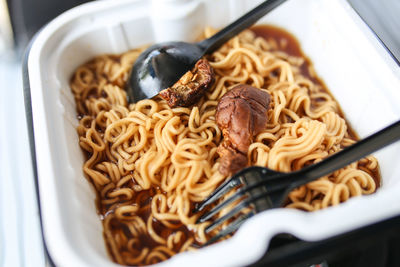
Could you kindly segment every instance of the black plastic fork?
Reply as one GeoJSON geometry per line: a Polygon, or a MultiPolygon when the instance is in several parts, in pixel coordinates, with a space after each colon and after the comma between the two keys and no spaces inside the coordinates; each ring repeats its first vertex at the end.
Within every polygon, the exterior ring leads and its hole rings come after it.
{"type": "Polygon", "coordinates": [[[362,140],[338,152],[318,163],[306,167],[298,171],[287,173],[278,172],[262,167],[251,167],[241,170],[221,185],[207,198],[196,206],[194,212],[201,212],[217,202],[226,194],[235,188],[240,187],[234,194],[205,213],[196,222],[201,223],[209,220],[230,204],[236,201],[240,201],[227,213],[214,221],[206,227],[205,232],[209,233],[222,224],[240,213],[247,207],[252,206],[249,212],[242,214],[230,223],[223,229],[210,239],[205,245],[211,244],[223,237],[237,230],[244,221],[257,213],[269,209],[281,207],[286,199],[288,194],[294,189],[329,174],[354,162],[382,148],[395,142],[400,139],[400,120],[362,140]]]}

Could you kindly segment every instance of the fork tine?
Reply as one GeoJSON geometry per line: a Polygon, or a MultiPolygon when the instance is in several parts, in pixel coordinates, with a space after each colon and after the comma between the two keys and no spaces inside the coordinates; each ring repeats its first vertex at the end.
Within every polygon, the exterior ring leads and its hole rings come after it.
{"type": "Polygon", "coordinates": [[[234,188],[245,183],[243,179],[241,178],[243,177],[250,172],[252,172],[259,169],[260,167],[253,166],[253,167],[243,169],[221,184],[218,188],[214,190],[212,194],[207,197],[206,199],[201,202],[197,204],[193,210],[194,213],[201,211],[208,206],[214,203],[224,195],[230,191],[234,188]]]}
{"type": "Polygon", "coordinates": [[[226,200],[216,206],[211,210],[204,214],[200,217],[198,219],[196,222],[197,223],[201,223],[208,220],[229,204],[238,199],[244,194],[244,191],[241,195],[242,190],[239,189],[234,195],[230,197],[226,200]]]}
{"type": "MultiPolygon", "coordinates": [[[[265,191],[249,197],[243,200],[236,205],[233,209],[223,216],[219,218],[205,228],[206,233],[210,232],[223,223],[239,213],[243,208],[247,207],[252,204],[256,205],[256,201],[266,197],[270,196],[266,203],[261,207],[256,206],[257,212],[259,212],[267,209],[279,207],[283,201],[280,196],[280,190],[285,190],[285,188],[278,186],[269,190],[265,192],[265,191]],[[277,199],[275,194],[279,194],[278,195],[277,199]],[[273,196],[276,198],[272,199],[272,197],[273,196]]],[[[286,197],[286,194],[282,195],[286,197]]]]}
{"type": "Polygon", "coordinates": [[[242,184],[240,180],[240,174],[242,173],[238,173],[238,174],[229,179],[222,184],[209,196],[202,202],[197,205],[196,206],[192,212],[196,213],[203,210],[204,208],[218,200],[220,197],[224,195],[230,191],[234,188],[242,184]]]}
{"type": "MultiPolygon", "coordinates": [[[[287,184],[285,183],[284,183],[273,186],[276,181],[266,180],[262,180],[246,185],[247,186],[241,188],[234,194],[224,201],[220,203],[209,211],[205,213],[197,219],[196,223],[201,223],[210,219],[222,209],[231,203],[243,196],[247,193],[259,187],[265,186],[266,183],[271,183],[271,185],[267,190],[271,193],[282,188],[287,184]]],[[[282,182],[287,182],[283,180],[282,178],[282,182]]]]}
{"type": "Polygon", "coordinates": [[[242,209],[253,203],[250,202],[246,200],[248,199],[246,199],[237,204],[233,209],[223,216],[217,219],[209,225],[206,227],[205,232],[208,233],[210,232],[223,223],[239,213],[242,209]]]}
{"type": "Polygon", "coordinates": [[[252,211],[248,213],[243,215],[238,218],[224,229],[208,240],[203,246],[206,246],[211,244],[233,232],[237,230],[243,223],[246,220],[252,216],[256,214],[252,211]]]}
{"type": "MultiPolygon", "coordinates": [[[[246,178],[246,176],[252,173],[256,173],[263,176],[267,175],[267,170],[263,167],[254,166],[252,167],[243,169],[227,180],[223,183],[210,195],[202,202],[198,203],[193,210],[193,214],[203,210],[208,206],[214,203],[224,195],[230,191],[234,188],[240,185],[247,184],[249,186],[248,182],[249,182],[246,178]]],[[[265,178],[260,181],[252,182],[252,185],[245,191],[248,191],[253,188],[257,187],[265,183],[265,178]]],[[[268,180],[276,180],[276,178],[280,178],[281,174],[279,173],[275,173],[268,176],[268,180]]]]}

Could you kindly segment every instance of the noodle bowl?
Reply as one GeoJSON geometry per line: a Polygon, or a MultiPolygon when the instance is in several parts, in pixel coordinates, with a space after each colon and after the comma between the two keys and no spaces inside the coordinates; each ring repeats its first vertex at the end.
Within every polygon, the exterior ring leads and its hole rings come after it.
{"type": "MultiPolygon", "coordinates": [[[[268,123],[266,129],[256,135],[248,151],[248,165],[265,166],[274,170],[289,172],[319,161],[353,143],[356,139],[340,111],[338,104],[317,78],[304,57],[284,51],[291,43],[286,39],[271,39],[256,35],[258,31],[245,30],[207,58],[217,74],[215,84],[198,103],[189,108],[169,108],[166,102],[160,98],[144,100],[128,105],[124,88],[132,64],[143,49],[136,49],[117,56],[105,55],[97,57],[77,69],[71,81],[71,87],[75,97],[80,123],[78,127],[79,143],[88,156],[82,169],[98,192],[99,211],[103,221],[105,239],[111,255],[116,262],[129,265],[150,264],[165,260],[179,252],[192,249],[192,245],[205,243],[209,237],[203,232],[208,223],[195,224],[198,215],[191,213],[194,203],[201,201],[227,178],[218,171],[219,163],[217,148],[223,139],[222,134],[215,121],[215,110],[219,99],[236,84],[248,84],[266,91],[271,95],[271,107],[268,113],[268,123]]],[[[378,164],[375,158],[369,157],[290,192],[286,207],[314,211],[346,201],[350,197],[373,193],[379,185],[378,174],[378,164]]],[[[206,38],[214,33],[211,29],[205,29],[206,38]]],[[[228,208],[221,211],[220,216],[227,212],[228,208]]],[[[266,29],[277,30],[271,27],[266,29]]]]}

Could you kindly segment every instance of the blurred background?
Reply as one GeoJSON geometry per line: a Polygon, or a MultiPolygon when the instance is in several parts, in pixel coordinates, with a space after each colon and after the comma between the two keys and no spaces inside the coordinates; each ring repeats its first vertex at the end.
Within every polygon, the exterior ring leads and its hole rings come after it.
{"type": "MultiPolygon", "coordinates": [[[[33,37],[46,23],[66,10],[89,1],[75,0],[0,0],[0,266],[45,266],[49,264],[42,241],[39,213],[29,143],[24,104],[24,98],[22,76],[22,64],[25,50],[33,37]]],[[[398,61],[400,61],[400,0],[348,0],[351,4],[382,41],[398,61]]],[[[315,263],[320,266],[400,266],[400,262],[388,259],[392,253],[400,248],[399,220],[388,223],[387,228],[394,227],[394,235],[390,238],[378,239],[379,233],[371,234],[369,239],[371,244],[360,250],[357,254],[341,256],[333,260],[324,260],[323,252],[320,257],[315,258],[315,263]]],[[[272,264],[271,257],[259,262],[257,265],[272,264]]],[[[362,231],[375,231],[371,228],[362,231]]],[[[298,266],[306,266],[300,262],[298,266]]],[[[361,240],[356,242],[369,243],[361,240]]]]}

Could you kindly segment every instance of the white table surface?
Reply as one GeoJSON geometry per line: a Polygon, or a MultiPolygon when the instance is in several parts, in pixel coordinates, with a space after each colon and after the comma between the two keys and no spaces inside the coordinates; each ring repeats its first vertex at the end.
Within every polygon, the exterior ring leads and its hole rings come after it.
{"type": "Polygon", "coordinates": [[[21,61],[11,54],[0,55],[0,266],[45,266],[45,260],[40,227],[38,207],[32,168],[30,151],[23,98],[21,61]]]}
{"type": "MultiPolygon", "coordinates": [[[[12,51],[0,51],[0,266],[46,266],[46,259],[43,247],[36,193],[33,175],[23,99],[21,60],[14,55],[12,51]]],[[[370,24],[375,25],[375,30],[383,34],[381,38],[390,45],[394,54],[400,58],[400,36],[399,32],[400,26],[400,0],[350,0],[359,11],[367,16],[367,20],[370,24]]]]}

